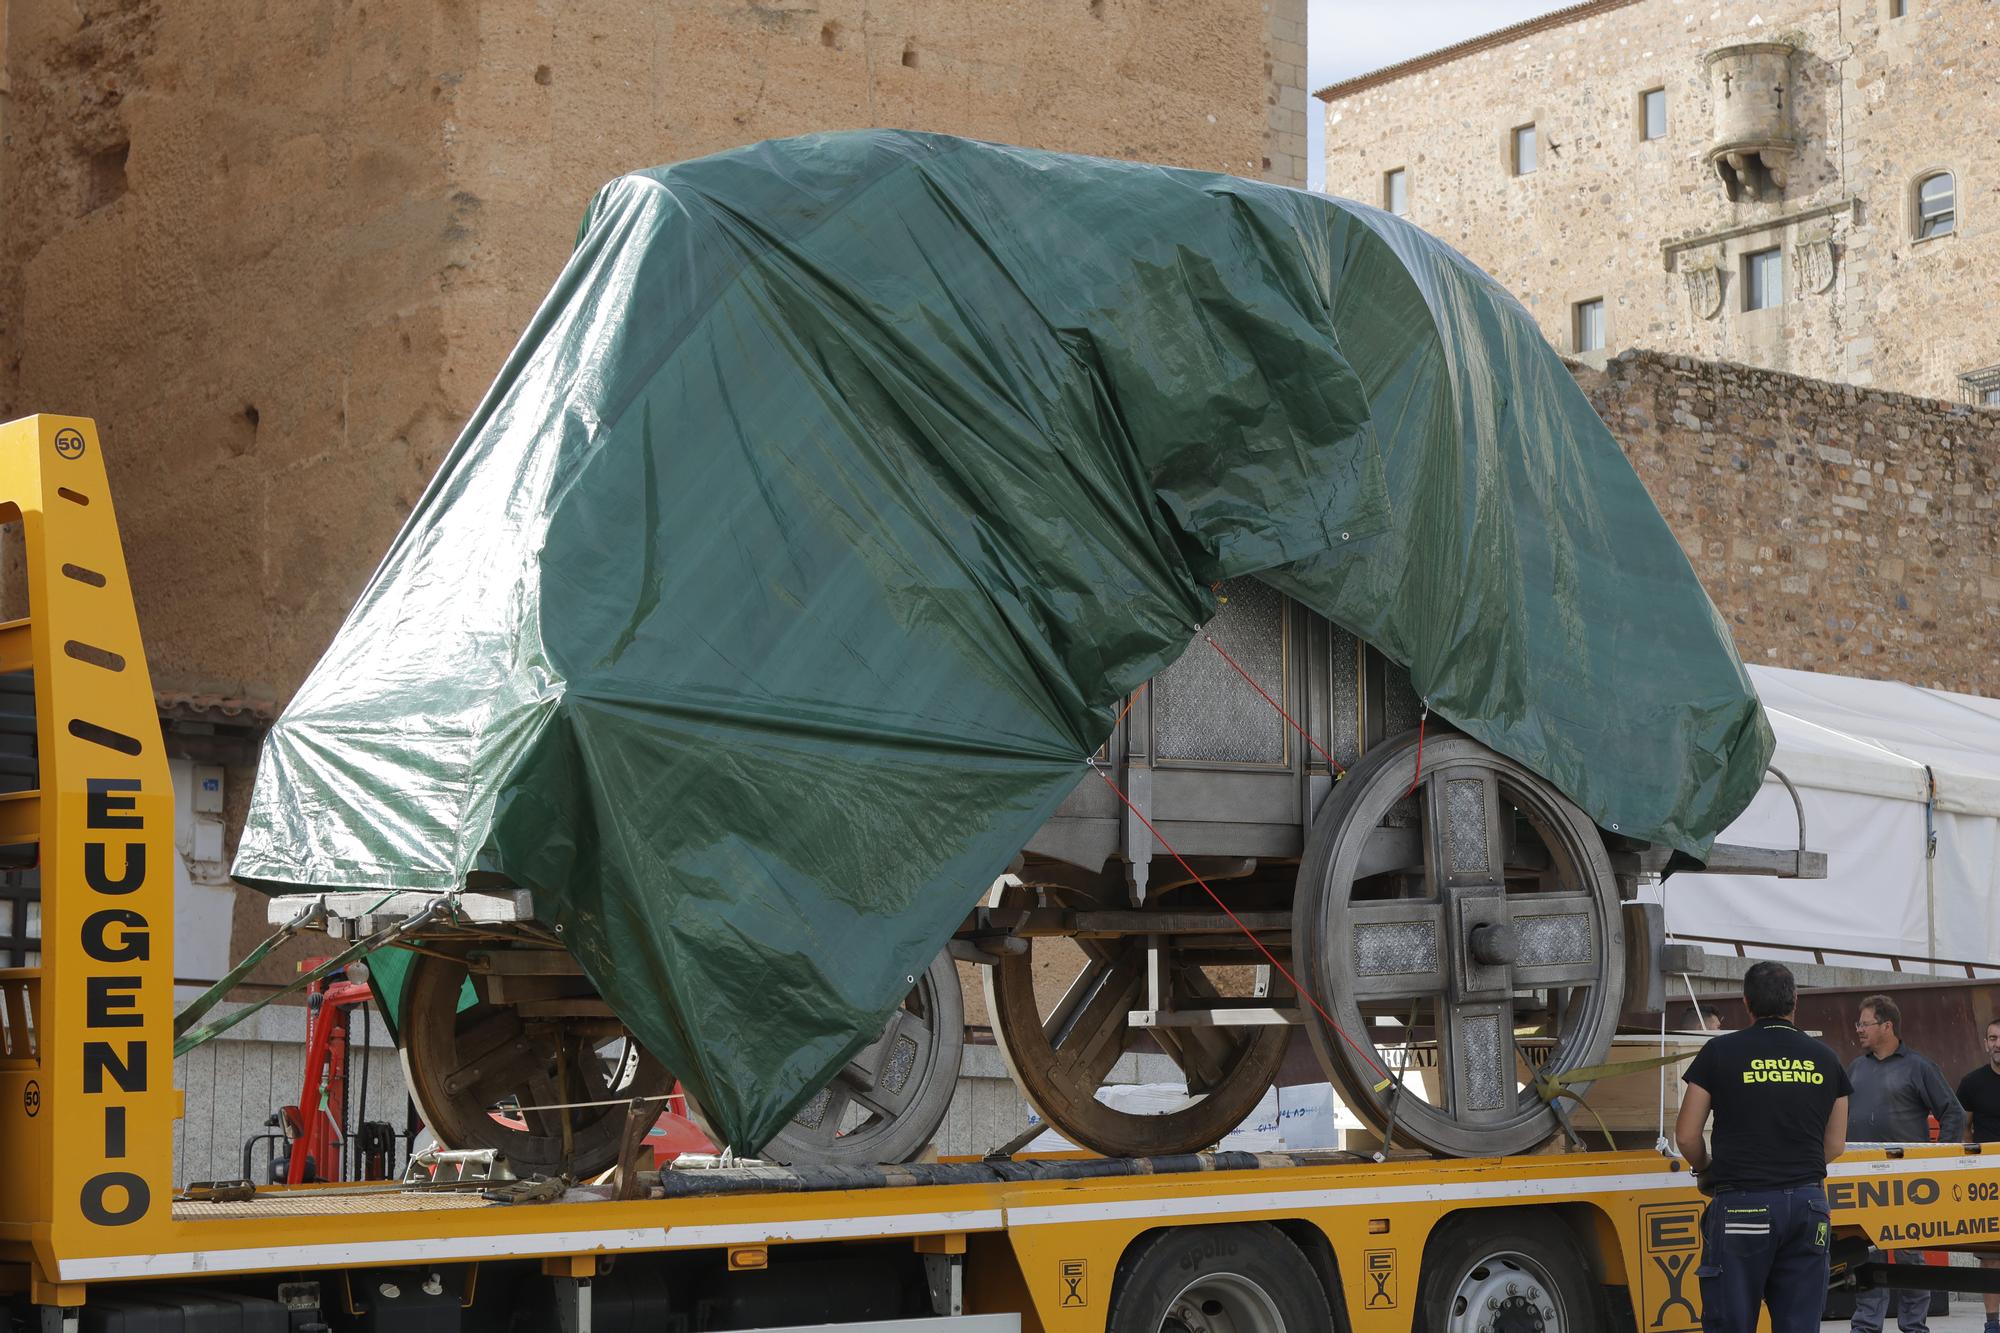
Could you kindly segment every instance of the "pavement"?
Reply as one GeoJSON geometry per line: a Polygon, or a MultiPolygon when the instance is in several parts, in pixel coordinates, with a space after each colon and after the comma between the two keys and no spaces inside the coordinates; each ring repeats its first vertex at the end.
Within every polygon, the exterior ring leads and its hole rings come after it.
{"type": "MultiPolygon", "coordinates": [[[[1981,1333],[1984,1327],[1984,1312],[1978,1297],[1974,1295],[1962,1301],[1954,1300],[1951,1315],[1931,1318],[1928,1325],[1930,1333],[1981,1333]]],[[[1822,1326],[1822,1333],[1846,1332],[1850,1326],[1847,1320],[1826,1321],[1822,1326]]],[[[1892,1331],[1895,1327],[1892,1319],[1889,1326],[1892,1331]]]]}

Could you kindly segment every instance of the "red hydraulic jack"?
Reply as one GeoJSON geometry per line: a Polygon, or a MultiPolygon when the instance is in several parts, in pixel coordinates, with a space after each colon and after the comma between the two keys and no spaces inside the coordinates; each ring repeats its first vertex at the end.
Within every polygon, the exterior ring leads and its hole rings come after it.
{"type": "MultiPolygon", "coordinates": [[[[287,1184],[345,1180],[346,1162],[350,1027],[352,1012],[373,999],[363,966],[355,963],[343,974],[310,983],[307,989],[307,1033],[304,1075],[298,1104],[281,1108],[274,1120],[282,1132],[287,1150],[283,1165],[287,1184]]],[[[394,1164],[395,1136],[390,1126],[363,1121],[360,1132],[356,1179],[385,1180],[394,1164]]],[[[302,960],[298,968],[304,972],[322,964],[325,959],[302,960]]]]}

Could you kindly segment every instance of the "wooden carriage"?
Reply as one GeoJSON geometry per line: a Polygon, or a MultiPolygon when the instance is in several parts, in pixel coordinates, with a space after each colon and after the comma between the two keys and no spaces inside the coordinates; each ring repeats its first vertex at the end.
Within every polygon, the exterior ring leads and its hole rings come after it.
{"type": "MultiPolygon", "coordinates": [[[[1076,1141],[1113,1155],[1187,1151],[1213,1143],[1242,1120],[1272,1083],[1293,1026],[1303,1024],[1340,1097],[1381,1132],[1454,1156],[1520,1152],[1556,1132],[1556,1117],[1523,1073],[1558,1077],[1603,1061],[1627,1004],[1628,933],[1646,934],[1647,916],[1631,907],[1642,876],[1663,872],[1668,852],[1599,827],[1547,781],[1428,714],[1401,667],[1261,582],[1239,580],[1183,656],[1135,696],[1096,763],[1106,781],[1087,778],[1033,839],[960,936],[960,952],[988,963],[988,1008],[1011,1069],[1038,1111],[1076,1141]],[[1121,1053],[1151,1047],[1173,1058],[1187,1080],[1188,1104],[1151,1116],[1112,1109],[1094,1095],[1121,1053]]],[[[1710,865],[1743,873],[1823,874],[1824,858],[1720,847],[1710,865]]],[[[1647,939],[1639,938],[1633,980],[1657,983],[1647,939]]]]}

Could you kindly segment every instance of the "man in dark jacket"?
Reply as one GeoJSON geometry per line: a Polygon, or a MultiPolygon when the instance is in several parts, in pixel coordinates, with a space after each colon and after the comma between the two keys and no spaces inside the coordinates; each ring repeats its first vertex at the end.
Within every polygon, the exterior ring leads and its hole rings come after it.
{"type": "MultiPolygon", "coordinates": [[[[1919,1143],[1930,1141],[1929,1120],[1935,1116],[1943,1142],[1962,1142],[1965,1115],[1938,1065],[1901,1042],[1899,1006],[1885,994],[1863,999],[1855,1026],[1856,1038],[1864,1052],[1849,1066],[1848,1075],[1854,1090],[1848,1130],[1848,1143],[1919,1143]]],[[[1851,1328],[1856,1333],[1880,1333],[1893,1292],[1880,1286],[1857,1293],[1851,1328]]],[[[1904,1333],[1928,1333],[1927,1315],[1933,1297],[1929,1291],[1895,1291],[1898,1327],[1904,1333]]],[[[1912,1249],[1892,1253],[1895,1263],[1922,1263],[1921,1255],[1912,1249]]]]}
{"type": "Polygon", "coordinates": [[[1760,1307],[1768,1306],[1773,1333],[1817,1333],[1827,1286],[1830,1213],[1824,1189],[1827,1163],[1845,1146],[1849,1086],[1836,1054],[1795,1026],[1796,990],[1790,970],[1777,962],[1759,961],[1745,974],[1744,995],[1754,1026],[1707,1041],[1684,1075],[1685,1087],[1674,1133],[1681,1151],[1713,1198],[1702,1220],[1703,1252],[1699,1272],[1704,1328],[1712,1333],[1754,1333],[1760,1307]],[[1713,1156],[1702,1135],[1711,1112],[1714,1116],[1713,1156]]]}
{"type": "MultiPolygon", "coordinates": [[[[1968,1113],[1969,1123],[1965,1132],[1968,1141],[1983,1143],[2000,1143],[2000,1017],[1985,1024],[1983,1036],[1986,1061],[1965,1075],[1957,1088],[1957,1099],[1968,1113]]],[[[1986,1333],[2000,1333],[2000,1294],[1988,1293],[1984,1296],[1986,1333]]],[[[1982,1267],[2000,1270],[2000,1256],[1987,1255],[1982,1257],[1982,1267]]]]}

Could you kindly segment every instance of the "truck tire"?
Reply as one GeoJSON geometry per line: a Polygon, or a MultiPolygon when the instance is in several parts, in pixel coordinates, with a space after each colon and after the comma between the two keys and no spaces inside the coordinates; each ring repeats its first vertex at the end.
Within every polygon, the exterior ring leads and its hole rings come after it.
{"type": "Polygon", "coordinates": [[[1590,1333],[1604,1326],[1591,1261],[1568,1227],[1542,1210],[1499,1209],[1469,1212],[1450,1219],[1434,1232],[1424,1251],[1413,1328],[1418,1333],[1590,1333]]]}
{"type": "Polygon", "coordinates": [[[1113,1283],[1106,1333],[1333,1333],[1326,1293],[1308,1260],[1282,1232],[1266,1223],[1170,1228],[1139,1239],[1121,1260],[1113,1283]]]}

